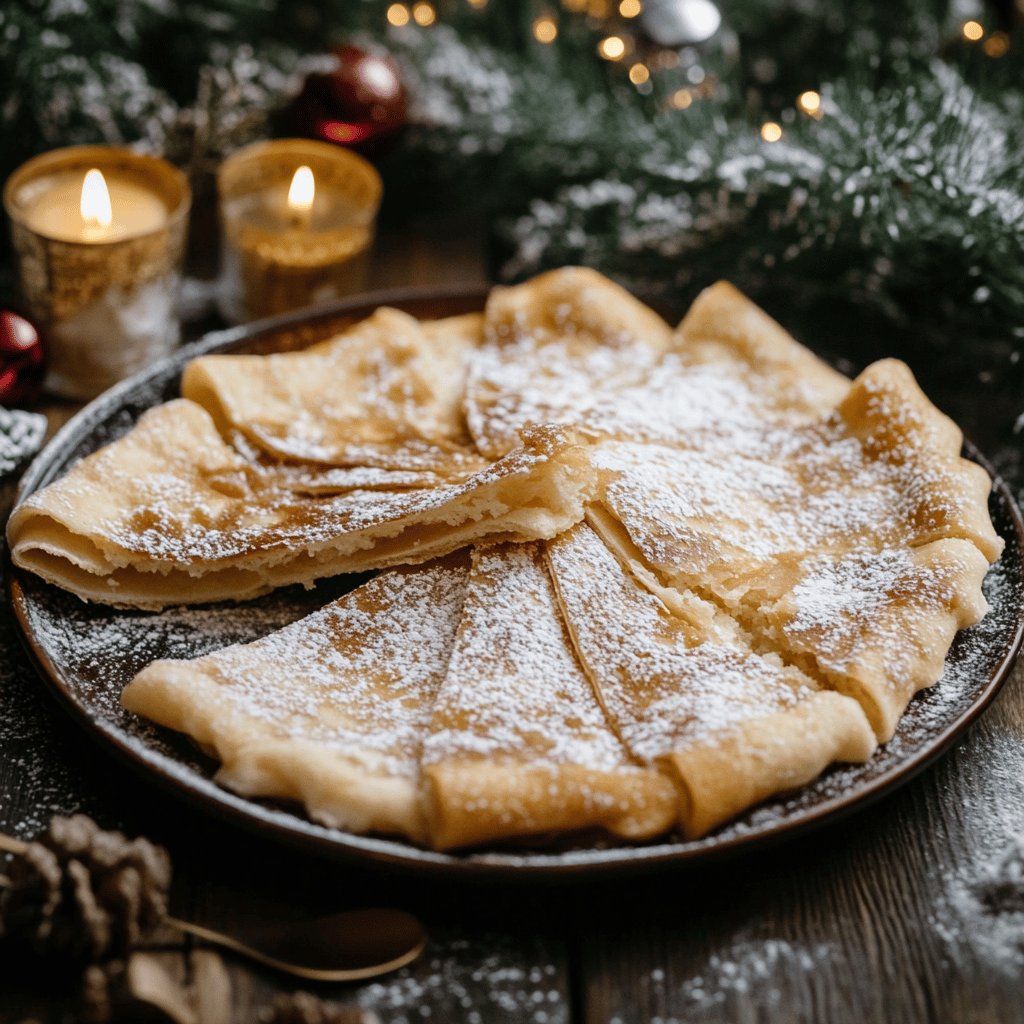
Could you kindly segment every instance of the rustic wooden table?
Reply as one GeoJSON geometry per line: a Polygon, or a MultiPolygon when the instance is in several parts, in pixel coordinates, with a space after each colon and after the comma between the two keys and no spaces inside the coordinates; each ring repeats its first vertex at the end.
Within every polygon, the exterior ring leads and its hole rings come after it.
{"type": "MultiPolygon", "coordinates": [[[[830,828],[718,865],[598,883],[547,885],[459,884],[320,862],[212,821],[130,775],[73,726],[42,692],[5,608],[0,613],[0,828],[27,838],[44,827],[53,814],[82,810],[106,825],[149,836],[170,848],[175,866],[172,912],[222,930],[275,915],[303,916],[355,906],[387,905],[410,909],[427,922],[431,942],[419,962],[377,982],[317,988],[323,997],[375,1010],[383,1024],[406,1022],[685,1022],[1001,1022],[1024,1021],[1024,670],[1019,666],[996,702],[953,751],[894,795],[830,828]],[[997,906],[985,902],[984,888],[1000,870],[1012,882],[1017,855],[1016,895],[997,906]]],[[[945,353],[903,352],[935,399],[997,463],[1018,494],[1024,485],[1016,423],[1024,408],[1020,366],[1008,347],[995,346],[976,359],[955,348],[945,353]]],[[[276,992],[295,989],[287,979],[227,957],[223,961],[170,935],[161,957],[185,981],[202,982],[204,1024],[252,1022],[276,992]]],[[[385,233],[378,244],[375,283],[384,286],[482,280],[482,247],[448,231],[426,227],[415,239],[385,233]]],[[[0,965],[0,1022],[68,1020],[51,980],[12,979],[0,965]]],[[[861,364],[877,354],[867,340],[850,357],[861,364]]],[[[52,421],[64,419],[73,408],[53,406],[52,421]]]]}

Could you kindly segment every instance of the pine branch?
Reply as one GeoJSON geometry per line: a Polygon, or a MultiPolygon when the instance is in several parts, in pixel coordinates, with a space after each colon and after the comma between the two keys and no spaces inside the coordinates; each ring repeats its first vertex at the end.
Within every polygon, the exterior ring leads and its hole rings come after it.
{"type": "Polygon", "coordinates": [[[824,119],[797,124],[779,144],[763,144],[750,129],[721,136],[705,133],[679,150],[636,162],[635,173],[605,175],[588,183],[559,186],[548,199],[535,199],[524,214],[506,219],[502,229],[513,250],[503,269],[507,276],[519,277],[569,261],[596,265],[645,293],[693,289],[726,275],[750,290],[820,290],[874,305],[892,319],[925,318],[948,325],[969,320],[973,328],[1016,329],[1024,336],[1024,268],[1012,254],[1024,251],[1024,168],[1017,121],[977,97],[950,69],[939,67],[897,87],[873,92],[847,84],[826,91],[824,119]]]}

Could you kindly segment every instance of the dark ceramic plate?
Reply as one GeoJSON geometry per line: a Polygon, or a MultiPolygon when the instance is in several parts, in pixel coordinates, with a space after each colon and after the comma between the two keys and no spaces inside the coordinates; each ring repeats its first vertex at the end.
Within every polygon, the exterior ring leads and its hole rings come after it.
{"type": "MultiPolygon", "coordinates": [[[[184,738],[153,726],[120,709],[120,690],[137,671],[156,658],[197,656],[231,643],[250,641],[304,615],[356,585],[358,578],[333,579],[310,591],[290,587],[246,604],[169,609],[160,614],[128,612],[87,604],[29,574],[13,571],[9,576],[12,601],[28,647],[45,680],[63,706],[98,739],[155,782],[220,817],[300,847],[351,859],[462,876],[539,877],[633,872],[671,863],[707,860],[816,826],[862,807],[909,780],[954,743],[992,699],[1011,670],[1024,631],[1024,525],[1004,484],[997,483],[990,501],[991,515],[1007,549],[987,577],[985,589],[992,610],[980,624],[957,635],[941,682],[913,700],[894,738],[865,765],[835,767],[797,793],[765,803],[700,842],[664,841],[642,846],[496,851],[451,855],[422,850],[401,841],[357,836],[311,823],[295,806],[241,798],[214,783],[215,763],[201,754],[184,738]]],[[[214,334],[104,394],[71,420],[36,460],[23,478],[21,497],[47,484],[79,459],[126,432],[144,410],[178,394],[180,371],[198,353],[283,351],[304,347],[371,313],[379,304],[395,305],[421,318],[438,317],[481,309],[484,293],[474,292],[391,293],[366,296],[328,308],[214,334]]]]}

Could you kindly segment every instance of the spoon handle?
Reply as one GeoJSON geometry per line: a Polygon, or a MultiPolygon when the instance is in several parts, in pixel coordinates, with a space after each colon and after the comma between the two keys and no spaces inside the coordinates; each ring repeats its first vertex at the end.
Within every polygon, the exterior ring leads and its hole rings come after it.
{"type": "Polygon", "coordinates": [[[413,961],[422,951],[424,943],[419,943],[391,961],[360,968],[344,969],[317,969],[279,960],[229,936],[193,923],[169,916],[163,919],[165,924],[210,943],[230,950],[271,968],[313,981],[338,982],[365,980],[397,969],[413,961]]]}
{"type": "Polygon", "coordinates": [[[164,918],[162,923],[207,942],[234,951],[258,961],[274,966],[274,962],[256,950],[224,934],[191,922],[176,918],[169,915],[164,918]]]}

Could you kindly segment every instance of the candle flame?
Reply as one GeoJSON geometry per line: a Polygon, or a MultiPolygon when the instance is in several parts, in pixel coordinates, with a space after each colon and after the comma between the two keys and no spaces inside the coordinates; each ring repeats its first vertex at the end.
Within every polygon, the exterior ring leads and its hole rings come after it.
{"type": "Polygon", "coordinates": [[[112,220],[112,212],[110,196],[104,177],[101,171],[97,169],[91,169],[86,173],[81,191],[80,210],[81,216],[87,227],[106,229],[110,227],[112,220]]]}
{"type": "Polygon", "coordinates": [[[288,205],[290,210],[295,213],[302,214],[308,213],[313,205],[315,193],[315,182],[313,172],[309,166],[302,165],[295,172],[288,193],[288,205]]]}

